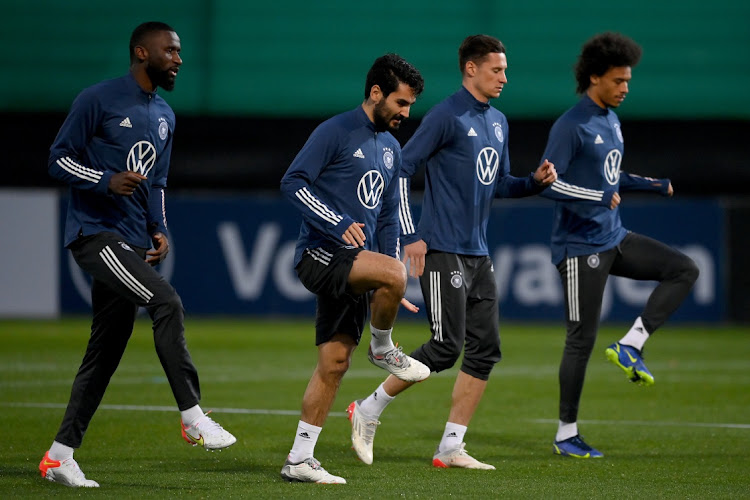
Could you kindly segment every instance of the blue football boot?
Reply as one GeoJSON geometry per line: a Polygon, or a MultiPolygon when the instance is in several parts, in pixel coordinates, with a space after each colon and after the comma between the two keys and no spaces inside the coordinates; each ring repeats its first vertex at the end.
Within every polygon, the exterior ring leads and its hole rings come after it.
{"type": "Polygon", "coordinates": [[[613,363],[621,368],[626,374],[629,380],[643,386],[650,386],[654,385],[655,381],[653,376],[643,362],[642,353],[633,347],[616,342],[605,350],[606,357],[613,363]]]}
{"type": "Polygon", "coordinates": [[[599,458],[604,457],[602,453],[588,445],[580,435],[577,435],[562,441],[556,441],[553,445],[553,452],[559,455],[576,458],[599,458]]]}

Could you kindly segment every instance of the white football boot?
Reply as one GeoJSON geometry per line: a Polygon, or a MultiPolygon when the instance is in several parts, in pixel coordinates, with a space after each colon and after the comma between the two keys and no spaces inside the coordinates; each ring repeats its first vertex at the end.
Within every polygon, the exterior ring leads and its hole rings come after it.
{"type": "Polygon", "coordinates": [[[281,470],[281,477],[287,481],[292,482],[307,482],[323,484],[347,484],[344,478],[330,474],[322,467],[319,461],[311,457],[297,464],[292,464],[288,459],[281,470]]]}
{"type": "Polygon", "coordinates": [[[419,361],[405,354],[400,346],[395,347],[380,357],[374,355],[371,348],[368,351],[368,358],[374,365],[386,370],[401,380],[407,382],[418,382],[424,380],[430,376],[430,369],[425,365],[419,361]]]}
{"type": "Polygon", "coordinates": [[[210,451],[219,450],[228,447],[236,442],[236,438],[230,433],[208,416],[208,412],[192,426],[186,426],[181,421],[182,436],[188,443],[194,446],[201,446],[210,451]]]}
{"type": "Polygon", "coordinates": [[[50,481],[62,484],[71,487],[93,487],[98,488],[99,484],[92,480],[87,479],[74,458],[71,457],[61,461],[53,460],[49,458],[49,451],[47,451],[39,465],[42,477],[50,481]]]}
{"type": "Polygon", "coordinates": [[[450,467],[472,469],[495,470],[494,466],[489,464],[483,463],[477,460],[467,453],[465,449],[465,443],[461,443],[458,447],[446,451],[441,453],[436,450],[433,460],[433,466],[440,468],[452,468],[450,467]]]}
{"type": "Polygon", "coordinates": [[[360,406],[361,400],[351,402],[346,411],[352,427],[351,435],[352,447],[360,460],[370,466],[373,462],[373,445],[375,433],[380,422],[376,419],[366,416],[361,410],[360,406]]]}

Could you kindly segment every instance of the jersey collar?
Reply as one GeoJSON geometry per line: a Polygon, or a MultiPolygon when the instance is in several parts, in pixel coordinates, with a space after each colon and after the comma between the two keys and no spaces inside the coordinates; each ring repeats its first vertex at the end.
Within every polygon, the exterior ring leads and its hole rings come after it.
{"type": "Polygon", "coordinates": [[[458,93],[470,107],[472,107],[480,111],[485,111],[490,108],[489,102],[483,102],[476,99],[468,90],[465,86],[462,86],[458,93]]]}
{"type": "Polygon", "coordinates": [[[143,96],[147,98],[151,98],[155,97],[157,93],[155,89],[153,92],[148,92],[143,89],[138,83],[135,78],[132,72],[128,72],[128,73],[125,77],[125,81],[127,82],[127,86],[132,90],[143,96]]]}
{"type": "Polygon", "coordinates": [[[585,93],[581,99],[580,103],[583,108],[590,113],[604,116],[608,114],[610,110],[607,108],[602,108],[597,104],[585,93]]]}
{"type": "Polygon", "coordinates": [[[360,123],[368,128],[374,132],[376,132],[375,124],[371,121],[369,117],[360,104],[354,111],[355,115],[360,123]]]}

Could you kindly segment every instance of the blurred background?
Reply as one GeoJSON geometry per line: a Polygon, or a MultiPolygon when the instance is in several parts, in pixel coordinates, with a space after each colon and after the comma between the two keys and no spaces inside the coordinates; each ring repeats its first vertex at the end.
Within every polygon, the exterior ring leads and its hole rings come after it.
{"type": "MultiPolygon", "coordinates": [[[[314,299],[296,280],[291,261],[300,218],[277,192],[280,178],[313,129],[325,119],[362,103],[365,75],[375,57],[396,51],[420,69],[427,85],[397,137],[404,145],[428,109],[460,87],[457,48],[468,34],[485,33],[501,38],[507,49],[509,82],[494,105],[508,116],[510,127],[510,152],[513,175],[526,175],[540,163],[550,125],[577,100],[572,68],[583,42],[605,30],[619,31],[635,39],[644,49],[642,61],[634,70],[628,99],[618,110],[626,142],[623,170],[643,175],[670,178],[677,194],[672,199],[626,195],[621,206],[625,226],[677,247],[697,260],[702,274],[690,298],[674,316],[674,322],[750,322],[750,266],[743,254],[750,244],[750,168],[750,4],[745,0],[658,2],[643,0],[620,3],[527,0],[523,2],[422,0],[407,2],[295,1],[183,0],[180,4],[139,0],[108,4],[78,0],[3,0],[1,40],[7,49],[0,84],[0,122],[4,169],[0,192],[0,317],[49,317],[88,312],[88,281],[62,247],[61,227],[67,201],[65,189],[47,175],[48,150],[73,99],[83,88],[128,71],[128,40],[133,27],[146,20],[160,20],[173,25],[181,39],[183,63],[174,92],[160,92],[178,115],[168,193],[168,218],[173,252],[160,269],[182,295],[188,314],[306,316],[314,313],[314,299]]],[[[563,321],[562,290],[548,251],[552,204],[543,199],[497,201],[488,234],[502,301],[501,316],[508,319],[563,321]]],[[[613,278],[607,288],[603,318],[617,321],[633,321],[654,285],[613,278]]],[[[406,292],[411,300],[422,303],[417,282],[406,292]]],[[[419,172],[414,182],[417,203],[423,183],[419,172]]]]}

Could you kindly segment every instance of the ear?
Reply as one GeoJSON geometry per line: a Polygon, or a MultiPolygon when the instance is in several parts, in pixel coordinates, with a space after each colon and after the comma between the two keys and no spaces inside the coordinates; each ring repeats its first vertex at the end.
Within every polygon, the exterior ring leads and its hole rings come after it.
{"type": "Polygon", "coordinates": [[[383,96],[383,93],[379,85],[373,85],[370,90],[370,92],[369,99],[374,102],[378,103],[382,100],[383,96]]]}
{"type": "Polygon", "coordinates": [[[475,75],[477,70],[477,66],[475,62],[473,61],[467,61],[466,65],[465,66],[465,74],[470,77],[476,76],[475,75]]]}
{"type": "Polygon", "coordinates": [[[592,75],[594,74],[590,75],[590,81],[591,85],[598,85],[600,78],[598,75],[592,75]]]}
{"type": "Polygon", "coordinates": [[[148,58],[148,50],[144,47],[140,45],[138,45],[134,47],[134,52],[139,61],[142,62],[146,61],[148,58]]]}

